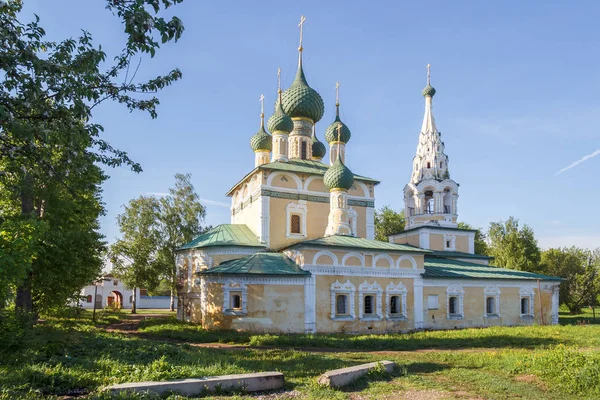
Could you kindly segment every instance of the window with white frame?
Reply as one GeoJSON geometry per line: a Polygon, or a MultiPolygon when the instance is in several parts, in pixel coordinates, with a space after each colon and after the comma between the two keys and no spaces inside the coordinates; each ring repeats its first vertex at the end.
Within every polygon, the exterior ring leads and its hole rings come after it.
{"type": "Polygon", "coordinates": [[[407,293],[407,289],[400,281],[397,285],[392,282],[386,288],[386,296],[387,300],[386,305],[386,318],[390,320],[406,320],[407,316],[407,306],[406,299],[407,293]]]}
{"type": "Polygon", "coordinates": [[[534,293],[535,293],[533,288],[521,288],[520,291],[520,317],[533,317],[534,313],[534,293]]]}
{"type": "Polygon", "coordinates": [[[427,300],[427,306],[428,310],[435,310],[439,308],[438,297],[438,295],[428,295],[427,300]]]}
{"type": "Polygon", "coordinates": [[[223,297],[224,301],[223,308],[223,314],[228,315],[243,315],[247,314],[247,286],[242,282],[228,281],[224,286],[224,290],[223,297]]]}
{"type": "Polygon", "coordinates": [[[286,207],[286,238],[301,237],[306,237],[307,210],[306,201],[300,199],[298,203],[289,203],[286,207]]]}
{"type": "Polygon", "coordinates": [[[464,319],[464,308],[463,304],[464,296],[464,291],[462,287],[454,285],[448,287],[446,291],[447,293],[447,319],[464,319]]]}
{"type": "Polygon", "coordinates": [[[454,235],[446,235],[448,234],[444,235],[444,240],[445,250],[450,251],[454,251],[456,248],[456,236],[454,235]]]}
{"type": "Polygon", "coordinates": [[[500,292],[499,288],[495,287],[488,287],[484,289],[484,294],[485,318],[498,318],[500,314],[500,292]]]}
{"type": "Polygon", "coordinates": [[[356,289],[354,285],[349,281],[342,283],[337,280],[330,286],[331,302],[331,319],[336,320],[353,320],[355,317],[354,300],[356,289]]]}
{"type": "Polygon", "coordinates": [[[359,320],[379,320],[383,318],[382,311],[382,303],[381,305],[383,291],[380,285],[375,281],[371,283],[364,281],[359,287],[359,320]]]}

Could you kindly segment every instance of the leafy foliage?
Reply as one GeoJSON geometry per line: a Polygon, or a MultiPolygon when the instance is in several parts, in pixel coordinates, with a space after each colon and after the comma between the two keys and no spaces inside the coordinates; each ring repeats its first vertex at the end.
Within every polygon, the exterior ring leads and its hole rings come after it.
{"type": "Polygon", "coordinates": [[[489,244],[489,255],[494,257],[496,264],[505,268],[533,272],[540,272],[540,266],[541,254],[533,230],[527,225],[519,226],[519,222],[515,217],[511,217],[505,222],[491,222],[488,232],[489,244]]]}
{"type": "Polygon", "coordinates": [[[169,195],[161,198],[158,218],[160,222],[159,229],[159,236],[161,240],[158,251],[158,258],[161,265],[163,276],[168,280],[171,293],[171,310],[173,310],[173,296],[177,289],[177,273],[175,261],[175,250],[192,240],[203,231],[201,224],[204,220],[206,212],[192,183],[190,174],[175,174],[175,188],[169,189],[169,195]]]}
{"type": "MultiPolygon", "coordinates": [[[[132,60],[137,54],[148,53],[153,56],[160,43],[178,40],[184,29],[177,16],[165,21],[160,13],[183,0],[106,0],[106,8],[122,20],[128,38],[121,51],[111,61],[100,45],[94,44],[91,33],[83,30],[80,37],[56,42],[45,40],[46,34],[37,15],[32,22],[21,22],[22,1],[0,1],[0,251],[0,294],[16,293],[17,310],[27,313],[35,307],[38,311],[64,304],[79,288],[98,276],[104,242],[98,231],[98,217],[104,213],[100,186],[106,178],[98,164],[114,167],[126,165],[138,172],[142,169],[124,152],[114,148],[102,138],[103,126],[91,122],[94,108],[107,100],[121,103],[130,110],[146,111],[155,119],[158,100],[154,93],[180,79],[181,73],[178,69],[144,82],[135,81],[136,71],[129,72],[132,60]]],[[[0,297],[0,308],[5,305],[6,299],[0,297]]]]}
{"type": "Polygon", "coordinates": [[[132,306],[132,312],[136,312],[136,288],[144,287],[151,291],[159,286],[161,267],[158,261],[158,251],[160,241],[158,216],[160,211],[160,202],[154,197],[141,196],[135,199],[130,200],[123,213],[118,216],[117,221],[123,237],[114,243],[111,247],[110,254],[114,264],[114,273],[121,278],[126,286],[133,289],[134,295],[132,306]]]}
{"type": "Polygon", "coordinates": [[[378,210],[375,211],[375,240],[389,242],[388,236],[398,233],[404,230],[405,224],[405,219],[404,210],[397,212],[387,205],[378,210]]]}
{"type": "Polygon", "coordinates": [[[579,248],[573,246],[569,248],[552,248],[547,250],[542,253],[541,262],[541,267],[545,273],[564,278],[560,290],[560,302],[568,307],[572,314],[580,313],[581,309],[584,305],[596,305],[598,302],[598,296],[600,293],[600,275],[598,270],[600,267],[600,248],[590,251],[579,248]]]}
{"type": "Polygon", "coordinates": [[[482,228],[475,228],[471,225],[467,223],[463,222],[458,222],[458,228],[463,229],[475,230],[474,247],[475,254],[488,255],[489,250],[488,245],[486,241],[486,234],[482,230],[482,228]]]}

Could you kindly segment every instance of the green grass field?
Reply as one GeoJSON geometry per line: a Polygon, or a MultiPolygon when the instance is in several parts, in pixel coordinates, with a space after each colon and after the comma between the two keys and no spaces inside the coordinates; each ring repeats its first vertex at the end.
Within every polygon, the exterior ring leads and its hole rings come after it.
{"type": "MultiPolygon", "coordinates": [[[[96,325],[91,323],[89,312],[76,316],[68,314],[48,319],[30,332],[13,335],[10,340],[4,339],[0,348],[0,399],[37,399],[81,395],[93,399],[107,399],[112,397],[99,391],[102,387],[116,383],[147,380],[161,380],[273,370],[282,371],[286,378],[286,391],[264,399],[308,398],[319,399],[477,398],[482,399],[505,399],[509,398],[542,399],[600,398],[600,325],[537,326],[526,328],[500,328],[423,332],[401,335],[279,335],[253,335],[237,333],[207,332],[200,327],[167,319],[148,319],[141,322],[139,330],[143,335],[105,332],[103,326],[128,316],[122,313],[103,313],[96,325]],[[392,376],[372,375],[343,390],[322,389],[316,383],[316,377],[324,371],[384,359],[395,361],[399,367],[392,376]],[[193,343],[215,341],[281,347],[270,349],[242,349],[234,350],[198,347],[193,343]],[[189,343],[165,342],[164,336],[184,340],[189,343]],[[318,351],[325,346],[330,351],[318,351]]],[[[208,398],[239,399],[253,396],[235,395],[208,398]]],[[[117,398],[155,398],[154,396],[121,396],[117,398]]]]}

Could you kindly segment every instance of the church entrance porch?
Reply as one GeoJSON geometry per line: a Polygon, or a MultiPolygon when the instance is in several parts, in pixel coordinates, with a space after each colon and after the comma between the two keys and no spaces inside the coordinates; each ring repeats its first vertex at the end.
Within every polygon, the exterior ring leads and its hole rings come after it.
{"type": "Polygon", "coordinates": [[[122,309],[123,301],[123,294],[118,291],[112,291],[107,298],[107,306],[120,309],[121,307],[122,309]]]}

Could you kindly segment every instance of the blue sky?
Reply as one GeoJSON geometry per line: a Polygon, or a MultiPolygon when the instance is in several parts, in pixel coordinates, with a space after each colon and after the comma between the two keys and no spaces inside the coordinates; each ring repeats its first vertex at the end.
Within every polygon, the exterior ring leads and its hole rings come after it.
{"type": "MultiPolygon", "coordinates": [[[[229,223],[228,199],[223,194],[253,167],[254,157],[248,142],[259,126],[259,95],[265,93],[267,118],[276,95],[276,70],[281,66],[284,89],[292,82],[296,67],[299,17],[305,14],[304,62],[308,83],[322,95],[326,105],[325,117],[316,125],[319,137],[335,116],[335,81],[341,81],[341,115],[354,134],[347,148],[347,163],[354,172],[382,180],[376,191],[376,206],[403,207],[402,189],[409,179],[425,102],[420,93],[425,84],[425,64],[432,63],[432,84],[437,90],[433,105],[438,129],[443,133],[452,178],[460,184],[459,219],[479,227],[514,216],[533,227],[542,247],[573,245],[599,247],[600,232],[598,211],[600,156],[590,157],[568,170],[560,171],[588,155],[598,154],[600,139],[596,121],[600,113],[600,101],[595,94],[600,88],[600,32],[597,28],[598,2],[531,1],[477,2],[456,1],[400,2],[329,1],[277,2],[216,1],[208,2],[188,0],[169,11],[182,19],[186,29],[179,43],[166,45],[154,59],[143,57],[138,78],[149,78],[177,67],[183,71],[183,80],[161,92],[158,120],[111,103],[99,107],[94,119],[105,126],[105,138],[143,165],[144,172],[138,175],[124,168],[107,170],[111,178],[103,187],[107,213],[101,220],[102,231],[110,242],[119,235],[114,219],[128,200],[142,194],[167,192],[176,172],[191,173],[198,193],[207,202],[207,224],[229,223]]],[[[104,9],[104,0],[25,0],[24,17],[37,12],[51,40],[75,37],[83,27],[113,56],[119,49],[125,37],[119,21],[104,9]]]]}

